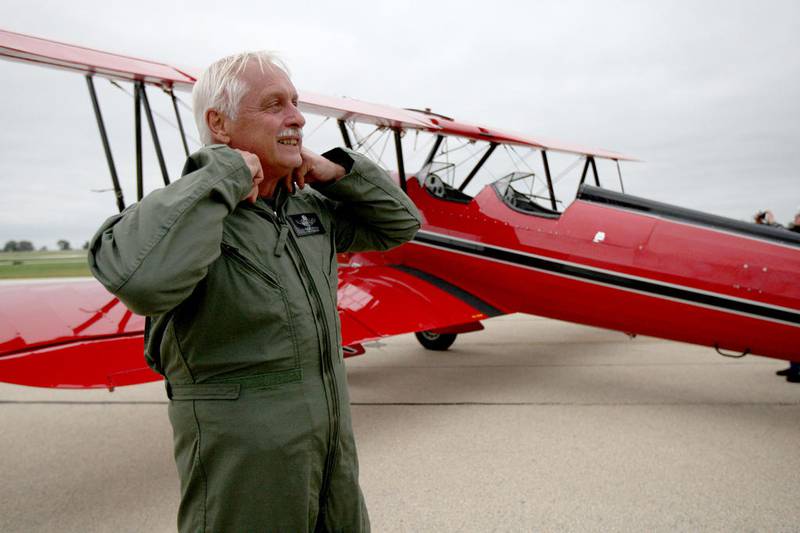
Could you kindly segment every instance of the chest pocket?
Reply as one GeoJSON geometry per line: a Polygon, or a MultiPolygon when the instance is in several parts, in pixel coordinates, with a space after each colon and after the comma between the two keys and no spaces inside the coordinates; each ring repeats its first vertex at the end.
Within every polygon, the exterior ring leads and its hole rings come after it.
{"type": "Polygon", "coordinates": [[[221,256],[211,267],[202,288],[195,296],[199,300],[185,326],[185,335],[182,340],[184,350],[191,354],[191,362],[198,377],[206,379],[224,374],[229,376],[243,372],[250,373],[254,371],[271,372],[299,367],[299,350],[287,293],[280,276],[249,256],[237,247],[222,241],[221,256]]]}

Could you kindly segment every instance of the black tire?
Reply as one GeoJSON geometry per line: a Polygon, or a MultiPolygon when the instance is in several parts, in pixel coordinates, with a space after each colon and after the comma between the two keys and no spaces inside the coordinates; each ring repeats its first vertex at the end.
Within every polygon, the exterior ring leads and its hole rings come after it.
{"type": "Polygon", "coordinates": [[[416,332],[415,335],[417,339],[423,347],[429,350],[444,351],[448,349],[454,342],[458,334],[439,334],[428,331],[423,331],[421,332],[416,332]]]}

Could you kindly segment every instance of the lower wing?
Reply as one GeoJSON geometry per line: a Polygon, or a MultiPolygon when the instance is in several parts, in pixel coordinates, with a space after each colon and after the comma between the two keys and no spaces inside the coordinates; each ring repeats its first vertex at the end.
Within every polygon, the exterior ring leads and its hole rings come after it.
{"type": "MultiPolygon", "coordinates": [[[[134,314],[95,280],[82,280],[63,282],[23,282],[0,286],[0,381],[29,386],[65,388],[109,388],[160,380],[160,376],[147,367],[143,354],[144,318],[134,314]]],[[[346,267],[340,268],[338,293],[343,342],[346,354],[363,353],[360,343],[388,336],[425,330],[461,332],[480,329],[479,321],[503,312],[464,290],[427,273],[410,268],[383,266],[346,267]]]]}

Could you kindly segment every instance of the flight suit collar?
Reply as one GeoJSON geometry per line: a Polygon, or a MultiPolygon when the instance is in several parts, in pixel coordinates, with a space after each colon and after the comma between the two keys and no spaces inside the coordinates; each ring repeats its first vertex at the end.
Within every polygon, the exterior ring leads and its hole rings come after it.
{"type": "Polygon", "coordinates": [[[253,204],[247,203],[244,204],[245,208],[257,211],[265,212],[271,216],[279,215],[285,213],[287,202],[290,195],[281,182],[276,188],[273,197],[268,198],[258,197],[257,201],[253,204]]]}

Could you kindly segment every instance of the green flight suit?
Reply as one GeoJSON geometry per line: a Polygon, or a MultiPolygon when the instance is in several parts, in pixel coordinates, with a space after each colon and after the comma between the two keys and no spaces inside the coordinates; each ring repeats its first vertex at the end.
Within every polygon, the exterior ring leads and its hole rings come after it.
{"type": "Polygon", "coordinates": [[[182,493],[177,522],[180,532],[369,531],[369,520],[358,482],[358,463],[352,428],[336,301],[337,279],[336,252],[387,249],[409,240],[421,224],[415,206],[378,166],[356,153],[338,148],[324,155],[347,169],[347,175],[338,181],[289,194],[281,186],[273,202],[239,203],[252,185],[251,175],[241,156],[225,145],[213,145],[189,156],[182,178],[105,221],[91,242],[89,260],[93,275],[134,312],[150,317],[145,350],[148,363],[166,378],[176,460],[182,493]]]}

